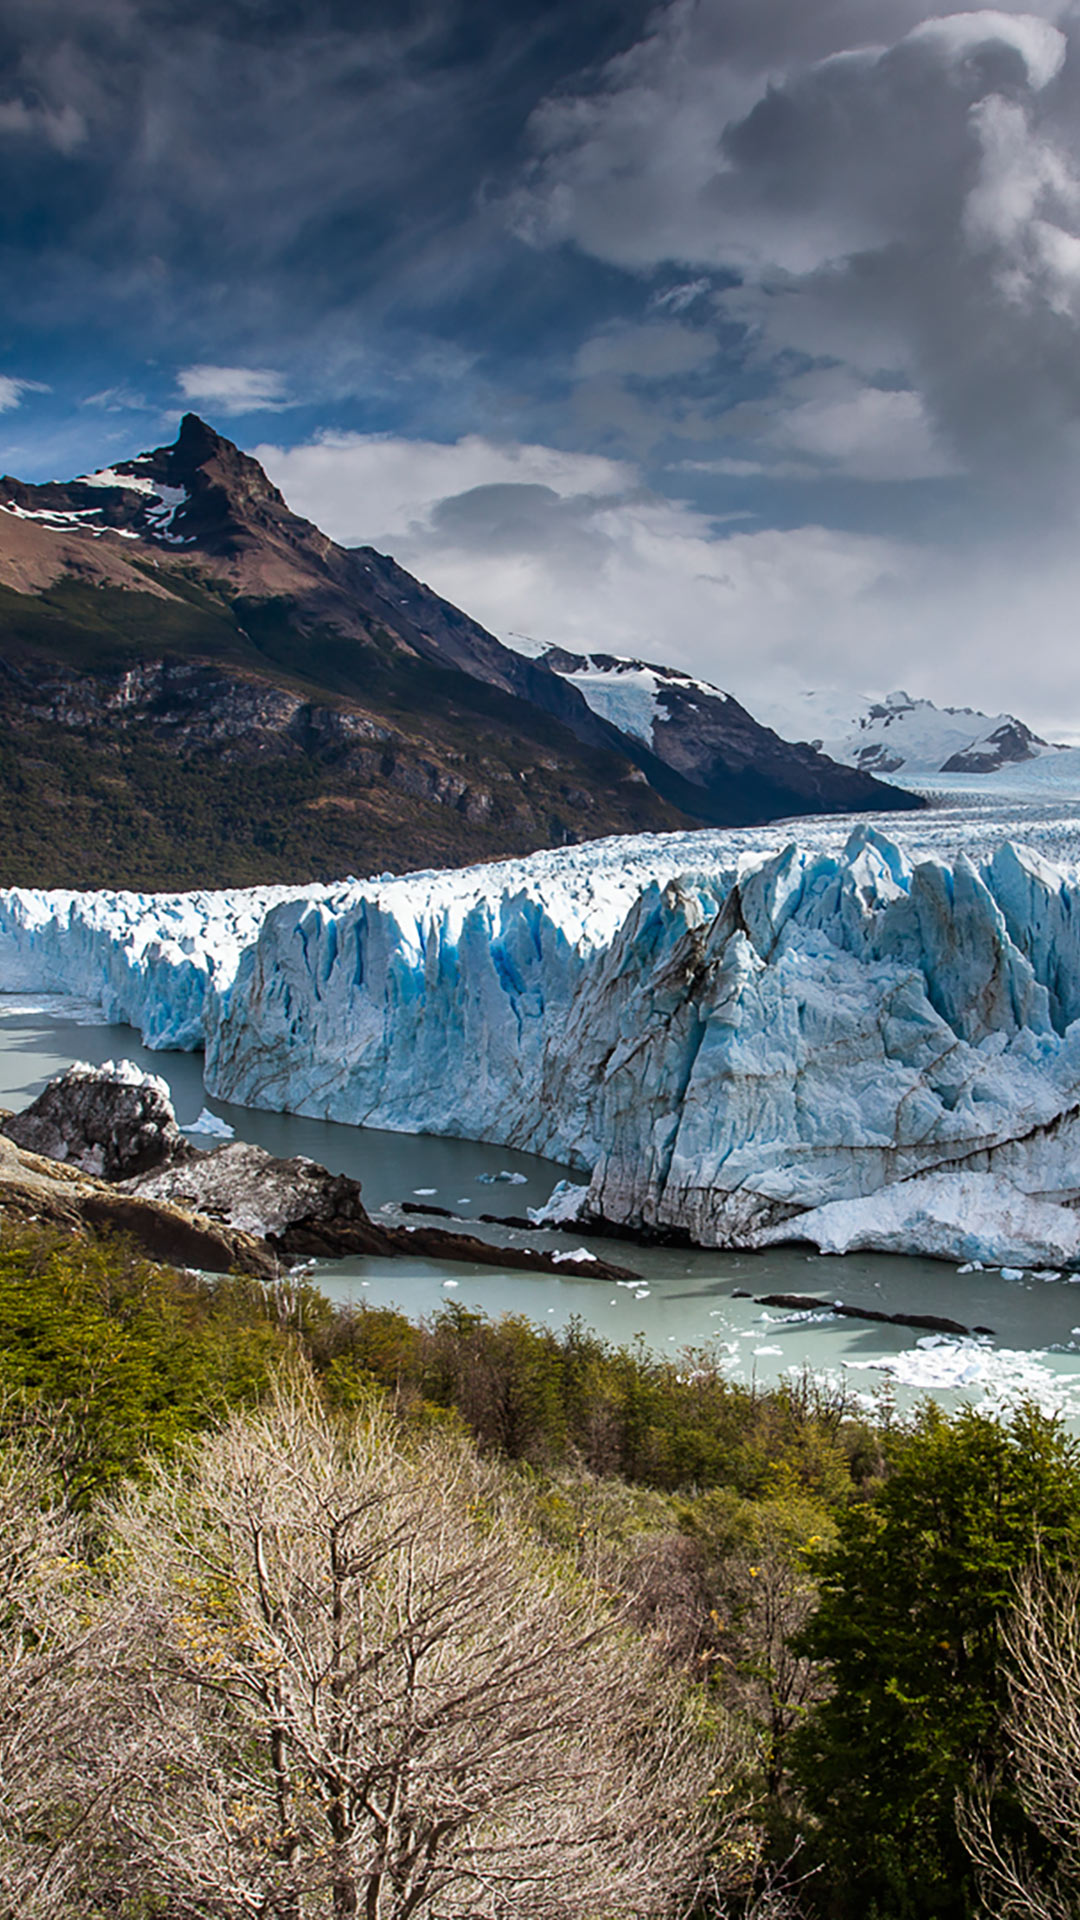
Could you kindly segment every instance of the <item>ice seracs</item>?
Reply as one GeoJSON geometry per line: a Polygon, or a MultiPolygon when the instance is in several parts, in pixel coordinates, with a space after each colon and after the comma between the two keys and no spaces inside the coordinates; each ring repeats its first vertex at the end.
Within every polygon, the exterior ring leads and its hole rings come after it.
{"type": "MultiPolygon", "coordinates": [[[[1007,820],[958,826],[956,815],[921,821],[902,844],[867,825],[801,824],[797,843],[778,828],[613,840],[489,866],[321,888],[171,896],[0,894],[0,984],[19,990],[96,991],[111,1017],[132,1020],[156,1046],[205,1044],[207,1087],[226,1100],[399,1130],[464,1135],[545,1155],[577,1170],[587,1191],[581,1215],[645,1231],[686,1233],[700,1244],[752,1247],[806,1239],[826,1250],[873,1247],[988,1263],[1059,1268],[1080,1263],[1080,880],[1076,821],[1044,822],[1040,849],[1010,843],[1007,820]]],[[[559,1196],[544,1223],[577,1218],[578,1193],[559,1196]]]]}

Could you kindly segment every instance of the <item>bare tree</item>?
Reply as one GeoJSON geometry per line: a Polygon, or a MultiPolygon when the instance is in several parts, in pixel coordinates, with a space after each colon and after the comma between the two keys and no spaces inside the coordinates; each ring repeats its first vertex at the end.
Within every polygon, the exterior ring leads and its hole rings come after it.
{"type": "Polygon", "coordinates": [[[85,1875],[88,1860],[107,1825],[112,1798],[128,1757],[128,1731],[115,1727],[107,1733],[94,1702],[95,1679],[116,1659],[122,1639],[122,1607],[110,1607],[104,1617],[92,1607],[82,1525],[67,1504],[62,1485],[63,1453],[8,1401],[0,1410],[6,1435],[0,1442],[0,1913],[4,1920],[48,1920],[67,1911],[85,1875]]]}
{"type": "Polygon", "coordinates": [[[613,1620],[602,1596],[541,1557],[517,1521],[502,1478],[461,1441],[436,1432],[406,1444],[388,1414],[375,1404],[345,1421],[330,1418],[306,1383],[284,1387],[264,1414],[235,1420],[199,1454],[190,1472],[159,1468],[148,1493],[131,1496],[114,1515],[127,1589],[137,1592],[145,1626],[130,1667],[156,1756],[119,1809],[131,1885],[155,1889],[184,1920],[353,1920],[502,1920],[662,1914],[695,1884],[711,1829],[709,1761],[669,1678],[613,1620]]]}
{"type": "Polygon", "coordinates": [[[961,1834],[976,1866],[986,1911],[997,1920],[1075,1920],[1080,1907],[1080,1574],[1049,1571],[1037,1560],[1019,1584],[1017,1602],[1004,1635],[1003,1653],[1009,1673],[1009,1704],[1004,1728],[1011,1753],[1011,1781],[1024,1813],[1043,1844],[1037,1865],[1026,1848],[1002,1834],[995,1803],[997,1783],[983,1779],[959,1809],[961,1834]]]}

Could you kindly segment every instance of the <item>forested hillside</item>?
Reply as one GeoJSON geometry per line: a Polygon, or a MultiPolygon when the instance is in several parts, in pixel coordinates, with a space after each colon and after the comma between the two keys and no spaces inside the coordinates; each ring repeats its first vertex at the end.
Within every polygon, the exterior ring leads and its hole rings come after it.
{"type": "Polygon", "coordinates": [[[609,1347],[576,1326],[561,1334],[453,1310],[420,1327],[389,1311],[337,1309],[303,1283],[207,1282],[138,1260],[122,1243],[13,1229],[0,1256],[0,1486],[5,1604],[0,1630],[0,1890],[10,1920],[353,1915],[743,1916],[766,1920],[973,1920],[978,1913],[1073,1914],[1080,1892],[1074,1837],[1080,1732],[1075,1570],[1080,1556],[1080,1471],[1073,1442],[1032,1409],[1003,1424],[976,1412],[871,1419],[808,1377],[771,1393],[731,1385],[704,1354],[669,1362],[609,1347]]]}

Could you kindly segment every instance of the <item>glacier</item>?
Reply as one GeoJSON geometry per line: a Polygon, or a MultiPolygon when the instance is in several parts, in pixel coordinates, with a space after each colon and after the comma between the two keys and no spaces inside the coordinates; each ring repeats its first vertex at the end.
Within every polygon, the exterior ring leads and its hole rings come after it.
{"type": "Polygon", "coordinates": [[[541,1154],[581,1175],[580,1206],[561,1204],[561,1216],[736,1248],[805,1240],[829,1252],[868,1247],[1004,1265],[1077,1266],[1080,1252],[1080,822],[1067,812],[1015,819],[975,811],[929,814],[892,839],[871,824],[829,821],[604,841],[476,868],[310,887],[167,895],[0,892],[0,990],[88,995],[158,1048],[204,1046],[207,1089],[228,1101],[394,1130],[468,1136],[541,1154]]]}

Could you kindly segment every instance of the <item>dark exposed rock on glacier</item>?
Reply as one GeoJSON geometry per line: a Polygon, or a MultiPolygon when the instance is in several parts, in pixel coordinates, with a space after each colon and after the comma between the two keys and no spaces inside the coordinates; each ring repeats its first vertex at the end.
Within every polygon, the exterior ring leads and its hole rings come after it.
{"type": "Polygon", "coordinates": [[[335,1175],[303,1155],[281,1160],[256,1145],[238,1141],[189,1157],[127,1183],[128,1189],[147,1199],[167,1201],[257,1236],[286,1258],[334,1257],[348,1253],[385,1254],[393,1250],[385,1231],[372,1222],[361,1200],[360,1184],[344,1175],[335,1175]]]}

